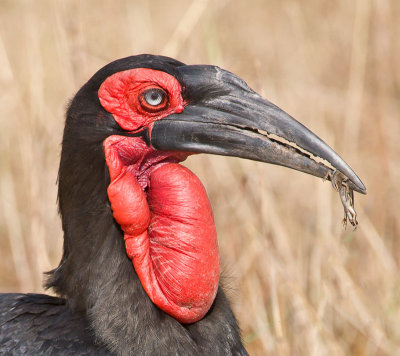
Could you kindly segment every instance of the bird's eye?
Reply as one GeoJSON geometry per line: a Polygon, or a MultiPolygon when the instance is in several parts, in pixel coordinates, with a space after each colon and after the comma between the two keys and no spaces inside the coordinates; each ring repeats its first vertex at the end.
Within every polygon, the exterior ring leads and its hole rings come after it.
{"type": "Polygon", "coordinates": [[[165,91],[160,88],[152,88],[143,91],[139,96],[139,102],[143,109],[149,112],[157,112],[165,109],[168,105],[168,96],[165,91]]]}
{"type": "Polygon", "coordinates": [[[157,106],[161,104],[163,100],[164,94],[162,91],[158,90],[149,90],[144,93],[144,98],[148,105],[157,106]]]}

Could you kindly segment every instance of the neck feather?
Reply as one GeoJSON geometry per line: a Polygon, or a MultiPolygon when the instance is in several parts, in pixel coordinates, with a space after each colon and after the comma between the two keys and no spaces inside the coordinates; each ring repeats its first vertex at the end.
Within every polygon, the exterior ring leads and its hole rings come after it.
{"type": "Polygon", "coordinates": [[[113,218],[107,195],[107,190],[110,180],[104,156],[103,145],[104,135],[100,134],[89,143],[83,135],[81,123],[75,131],[68,121],[64,134],[59,176],[59,204],[64,234],[64,247],[63,256],[59,266],[49,273],[46,287],[53,288],[55,292],[66,299],[71,310],[85,314],[99,343],[106,345],[110,350],[122,355],[141,354],[246,354],[241,342],[238,328],[223,291],[219,288],[214,304],[203,319],[193,324],[183,325],[154,305],[145,292],[126,253],[122,231],[113,218]]]}

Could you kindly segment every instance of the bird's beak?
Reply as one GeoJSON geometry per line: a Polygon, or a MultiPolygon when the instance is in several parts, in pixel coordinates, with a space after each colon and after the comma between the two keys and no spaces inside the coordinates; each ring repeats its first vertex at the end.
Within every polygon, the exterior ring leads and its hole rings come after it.
{"type": "Polygon", "coordinates": [[[188,104],[182,113],[171,115],[161,120],[154,122],[150,139],[152,146],[159,150],[167,150],[214,154],[239,157],[284,166],[320,177],[330,179],[334,171],[338,170],[348,178],[348,186],[355,191],[365,194],[366,188],[356,174],[345,161],[324,142],[308,129],[278,107],[261,97],[247,86],[245,82],[233,74],[213,66],[183,66],[179,68],[184,86],[184,95],[188,104]]]}

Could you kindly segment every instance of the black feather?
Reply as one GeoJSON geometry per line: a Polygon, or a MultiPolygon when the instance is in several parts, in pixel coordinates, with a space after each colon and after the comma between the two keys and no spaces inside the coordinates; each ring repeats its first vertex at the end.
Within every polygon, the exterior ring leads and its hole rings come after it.
{"type": "Polygon", "coordinates": [[[113,73],[127,69],[140,67],[162,70],[180,79],[176,68],[184,64],[166,57],[142,55],[115,61],[98,71],[78,92],[68,108],[63,138],[59,177],[58,199],[64,234],[63,256],[59,266],[48,274],[46,287],[54,290],[61,298],[39,295],[4,294],[0,296],[1,329],[0,344],[0,354],[26,354],[30,355],[47,354],[79,355],[90,354],[100,355],[109,352],[122,355],[246,355],[237,324],[224,293],[220,287],[214,305],[203,319],[193,324],[183,325],[154,305],[143,289],[125,250],[123,234],[118,224],[114,221],[107,196],[109,178],[103,151],[103,140],[111,134],[118,134],[121,130],[111,115],[100,106],[97,92],[102,82],[113,73]]]}
{"type": "Polygon", "coordinates": [[[107,349],[95,344],[93,333],[85,316],[78,313],[71,313],[64,299],[38,294],[0,294],[0,355],[19,355],[23,354],[36,355],[56,354],[69,355],[105,355],[109,354],[107,349]]]}

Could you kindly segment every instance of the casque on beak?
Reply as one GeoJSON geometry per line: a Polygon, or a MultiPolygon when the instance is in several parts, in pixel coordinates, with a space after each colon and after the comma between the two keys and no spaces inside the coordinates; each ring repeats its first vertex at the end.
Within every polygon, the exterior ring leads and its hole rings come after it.
{"type": "Polygon", "coordinates": [[[334,171],[339,171],[348,179],[346,183],[350,189],[365,194],[366,188],[356,174],[344,160],[324,142],[312,132],[288,114],[250,89],[243,80],[231,73],[214,66],[194,65],[179,67],[185,92],[184,93],[187,105],[182,113],[171,115],[153,123],[150,140],[153,147],[159,150],[169,150],[233,156],[284,166],[330,180],[334,171]]]}

